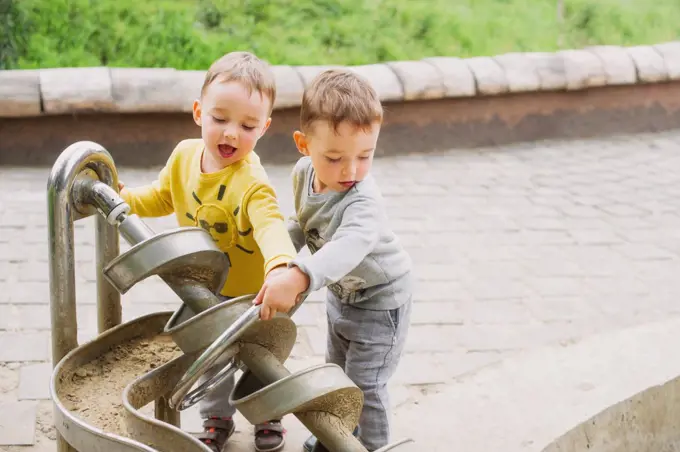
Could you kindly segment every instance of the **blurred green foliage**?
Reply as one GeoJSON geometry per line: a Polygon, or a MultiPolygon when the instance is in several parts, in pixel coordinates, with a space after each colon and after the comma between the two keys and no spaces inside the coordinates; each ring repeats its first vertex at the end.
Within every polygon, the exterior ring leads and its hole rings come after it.
{"type": "Polygon", "coordinates": [[[564,21],[557,20],[557,0],[251,0],[0,0],[0,68],[25,68],[105,65],[115,67],[172,67],[180,69],[205,69],[214,59],[231,50],[250,50],[274,64],[364,64],[382,61],[416,59],[431,56],[476,56],[518,51],[554,51],[561,47],[574,48],[600,44],[630,45],[647,44],[677,39],[680,34],[680,0],[564,0],[564,21]]]}
{"type": "Polygon", "coordinates": [[[21,53],[26,47],[27,32],[23,15],[23,11],[20,9],[16,0],[0,0],[0,70],[15,67],[19,59],[21,53]]]}

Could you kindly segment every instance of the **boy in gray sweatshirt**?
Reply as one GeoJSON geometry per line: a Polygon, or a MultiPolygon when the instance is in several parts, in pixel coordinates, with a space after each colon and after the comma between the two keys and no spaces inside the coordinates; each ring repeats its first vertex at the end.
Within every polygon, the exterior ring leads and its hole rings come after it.
{"type": "MultiPolygon", "coordinates": [[[[304,155],[295,166],[292,174],[296,215],[289,220],[288,230],[298,251],[306,244],[312,255],[296,257],[285,269],[267,279],[254,303],[262,303],[261,319],[270,319],[277,311],[286,312],[311,292],[327,286],[327,316],[328,330],[326,362],[338,364],[364,393],[364,404],[357,431],[360,440],[370,452],[388,444],[390,438],[387,383],[396,368],[403,350],[409,326],[412,298],[411,260],[390,227],[381,193],[370,171],[383,116],[383,110],[376,92],[366,80],[351,71],[332,69],[320,74],[304,92],[301,110],[301,130],[293,133],[297,148],[304,155]]],[[[305,450],[323,451],[327,450],[313,436],[305,444],[305,450]]]]}

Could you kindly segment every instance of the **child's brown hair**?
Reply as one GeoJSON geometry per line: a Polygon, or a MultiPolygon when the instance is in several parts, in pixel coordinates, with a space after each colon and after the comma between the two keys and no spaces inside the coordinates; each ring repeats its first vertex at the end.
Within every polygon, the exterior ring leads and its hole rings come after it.
{"type": "Polygon", "coordinates": [[[221,57],[212,64],[208,70],[201,91],[201,98],[205,93],[206,89],[215,81],[224,82],[236,81],[241,83],[251,92],[256,91],[270,100],[270,114],[273,107],[276,96],[276,82],[275,77],[268,64],[250,52],[239,51],[237,52],[231,52],[221,57]]]}
{"type": "Polygon", "coordinates": [[[365,78],[350,70],[344,69],[329,69],[319,74],[304,91],[300,113],[301,125],[301,130],[306,133],[314,121],[320,120],[327,121],[335,130],[341,123],[346,121],[358,128],[366,129],[376,123],[382,123],[383,117],[383,109],[376,91],[365,78]]]}

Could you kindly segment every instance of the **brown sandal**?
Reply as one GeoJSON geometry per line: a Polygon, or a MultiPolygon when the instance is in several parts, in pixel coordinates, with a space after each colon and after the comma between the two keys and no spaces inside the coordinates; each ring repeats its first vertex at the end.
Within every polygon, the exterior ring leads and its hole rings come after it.
{"type": "Polygon", "coordinates": [[[204,431],[196,434],[194,436],[206,445],[214,452],[223,452],[224,447],[228,440],[235,430],[235,424],[231,418],[209,418],[204,421],[203,424],[204,431]]]}
{"type": "Polygon", "coordinates": [[[284,434],[285,436],[286,431],[280,420],[274,420],[260,424],[254,425],[255,445],[256,452],[273,452],[278,451],[283,448],[285,441],[284,434]]]}

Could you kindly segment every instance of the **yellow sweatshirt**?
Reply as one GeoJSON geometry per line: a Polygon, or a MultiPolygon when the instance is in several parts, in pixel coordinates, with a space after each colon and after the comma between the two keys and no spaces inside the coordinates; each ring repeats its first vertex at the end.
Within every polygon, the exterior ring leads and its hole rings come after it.
{"type": "Polygon", "coordinates": [[[217,172],[205,175],[201,170],[201,159],[204,143],[199,139],[189,139],[179,143],[160,172],[158,179],[148,186],[122,190],[121,197],[131,206],[131,212],[143,217],[155,217],[168,215],[174,212],[180,226],[199,226],[209,232],[221,250],[227,254],[231,263],[227,280],[221,291],[222,295],[234,297],[258,292],[267,273],[275,267],[286,264],[293,259],[296,253],[286,228],[284,218],[279,208],[274,190],[257,155],[253,151],[244,159],[217,172]]]}

